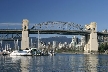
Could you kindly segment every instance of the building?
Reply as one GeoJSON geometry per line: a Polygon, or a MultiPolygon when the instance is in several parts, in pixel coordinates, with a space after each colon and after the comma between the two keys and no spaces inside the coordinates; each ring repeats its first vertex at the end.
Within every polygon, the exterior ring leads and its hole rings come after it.
{"type": "Polygon", "coordinates": [[[72,43],[71,41],[72,46],[76,46],[77,42],[77,37],[76,36],[72,36],[72,43]]]}
{"type": "Polygon", "coordinates": [[[85,36],[82,36],[81,39],[81,46],[84,46],[85,44],[85,36]]]}

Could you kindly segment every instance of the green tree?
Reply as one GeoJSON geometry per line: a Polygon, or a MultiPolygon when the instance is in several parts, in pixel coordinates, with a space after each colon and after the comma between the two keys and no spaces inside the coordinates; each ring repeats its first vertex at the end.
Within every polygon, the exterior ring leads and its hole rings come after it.
{"type": "Polygon", "coordinates": [[[101,44],[100,45],[98,49],[99,52],[104,52],[105,48],[104,44],[103,43],[101,44]]]}
{"type": "Polygon", "coordinates": [[[104,50],[107,50],[108,48],[108,46],[106,42],[104,45],[104,50]]]}

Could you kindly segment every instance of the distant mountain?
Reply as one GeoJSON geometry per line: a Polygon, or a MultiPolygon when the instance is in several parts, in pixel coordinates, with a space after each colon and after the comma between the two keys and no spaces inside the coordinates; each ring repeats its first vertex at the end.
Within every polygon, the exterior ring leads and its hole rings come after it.
{"type": "MultiPolygon", "coordinates": [[[[47,42],[45,43],[56,41],[57,43],[61,42],[62,43],[66,42],[69,43],[72,41],[71,38],[68,38],[64,36],[60,36],[60,37],[57,36],[55,37],[43,38],[40,39],[40,41],[47,42]]],[[[37,41],[37,38],[36,39],[37,41]]]]}

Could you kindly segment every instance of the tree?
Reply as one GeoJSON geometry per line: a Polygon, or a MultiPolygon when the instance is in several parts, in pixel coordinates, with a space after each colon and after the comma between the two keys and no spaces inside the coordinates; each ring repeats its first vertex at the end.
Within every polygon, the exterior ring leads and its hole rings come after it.
{"type": "Polygon", "coordinates": [[[101,44],[100,45],[98,49],[99,52],[104,52],[105,47],[103,43],[101,44]]]}
{"type": "Polygon", "coordinates": [[[108,46],[106,42],[104,45],[104,50],[108,50],[108,46]]]}

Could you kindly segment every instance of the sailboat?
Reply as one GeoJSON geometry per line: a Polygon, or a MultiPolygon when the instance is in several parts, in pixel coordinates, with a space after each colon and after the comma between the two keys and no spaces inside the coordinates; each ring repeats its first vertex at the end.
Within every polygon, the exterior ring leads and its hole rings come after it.
{"type": "Polygon", "coordinates": [[[5,50],[3,50],[2,55],[4,56],[10,54],[9,48],[9,44],[5,44],[5,50]]]}
{"type": "Polygon", "coordinates": [[[10,56],[26,56],[28,54],[27,51],[22,51],[24,50],[20,51],[19,49],[18,42],[18,38],[16,42],[14,39],[15,50],[10,53],[10,56]]]}

